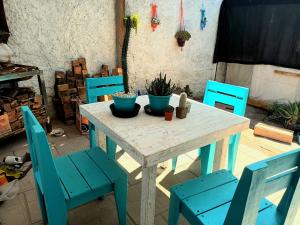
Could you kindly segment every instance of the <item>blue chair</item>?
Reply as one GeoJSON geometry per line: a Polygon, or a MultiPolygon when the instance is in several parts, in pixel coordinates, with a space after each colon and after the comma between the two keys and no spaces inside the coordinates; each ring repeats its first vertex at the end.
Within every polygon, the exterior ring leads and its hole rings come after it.
{"type": "Polygon", "coordinates": [[[300,184],[299,180],[300,172],[300,149],[299,149],[255,163],[245,167],[240,181],[227,170],[221,170],[208,175],[197,178],[171,188],[171,194],[168,225],[177,225],[180,213],[193,225],[273,225],[286,225],[291,224],[299,208],[300,200],[300,184]],[[264,198],[286,188],[285,192],[278,206],[264,198]]]}
{"type": "Polygon", "coordinates": [[[71,209],[87,203],[100,197],[110,192],[114,191],[117,208],[118,212],[119,224],[126,225],[127,195],[127,174],[112,160],[102,151],[97,148],[77,152],[64,156],[53,158],[47,138],[43,129],[28,107],[24,106],[22,110],[30,153],[32,161],[34,178],[43,220],[44,224],[55,225],[63,225],[67,224],[67,211],[71,209]]]}
{"type": "MultiPolygon", "coordinates": [[[[111,77],[90,78],[86,79],[87,104],[88,103],[93,103],[97,102],[97,98],[100,96],[109,95],[111,95],[117,92],[121,92],[124,91],[123,78],[123,76],[109,76],[111,77]]],[[[90,144],[91,148],[93,148],[97,146],[97,137],[94,124],[92,124],[89,120],[89,130],[90,144]]],[[[116,145],[110,138],[106,137],[107,148],[107,152],[108,156],[112,159],[115,159],[116,147],[116,145]]]]}
{"type": "MultiPolygon", "coordinates": [[[[217,103],[221,103],[235,107],[233,113],[240,116],[244,116],[246,109],[249,90],[248,88],[241,87],[228,84],[221,83],[213,81],[208,81],[205,92],[203,103],[214,107],[217,103]]],[[[215,153],[216,146],[216,142],[215,142],[203,147],[199,149],[199,157],[201,154],[201,174],[204,175],[208,174],[212,172],[215,153]]],[[[236,159],[237,152],[240,139],[240,133],[233,135],[229,138],[228,159],[228,169],[232,172],[234,171],[236,159]]],[[[177,157],[172,159],[172,169],[175,170],[177,162],[177,157]]]]}

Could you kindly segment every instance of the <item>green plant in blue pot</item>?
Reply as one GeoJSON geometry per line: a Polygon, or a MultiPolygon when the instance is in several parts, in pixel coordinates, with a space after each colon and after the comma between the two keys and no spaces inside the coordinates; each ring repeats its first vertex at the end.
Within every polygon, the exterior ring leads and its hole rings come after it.
{"type": "Polygon", "coordinates": [[[124,112],[130,112],[134,111],[136,99],[137,97],[136,93],[133,92],[129,90],[128,74],[127,63],[127,56],[129,41],[130,37],[131,29],[134,28],[133,21],[129,15],[128,17],[126,17],[124,21],[125,21],[126,28],[123,45],[122,50],[122,59],[123,78],[124,92],[120,92],[113,94],[114,105],[116,110],[124,112]]]}
{"type": "Polygon", "coordinates": [[[169,105],[170,99],[172,95],[173,90],[175,89],[175,85],[173,85],[171,79],[167,81],[166,74],[163,77],[161,72],[159,76],[149,83],[150,82],[146,81],[146,89],[148,94],[150,106],[152,110],[158,113],[163,112],[169,105]]]}

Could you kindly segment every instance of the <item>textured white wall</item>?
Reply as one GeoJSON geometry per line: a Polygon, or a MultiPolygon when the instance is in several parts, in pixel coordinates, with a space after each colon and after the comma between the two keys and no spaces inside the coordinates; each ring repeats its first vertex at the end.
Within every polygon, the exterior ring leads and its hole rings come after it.
{"type": "Polygon", "coordinates": [[[184,85],[189,84],[195,93],[203,92],[207,79],[214,79],[216,65],[212,64],[213,55],[215,43],[219,12],[222,0],[204,0],[206,6],[208,23],[204,31],[200,31],[200,12],[202,1],[184,0],[184,13],[186,29],[191,33],[192,37],[186,44],[182,51],[177,45],[174,35],[179,29],[180,0],[156,0],[158,7],[158,15],[162,23],[154,33],[150,27],[151,13],[151,6],[152,0],[127,0],[126,10],[127,14],[131,14],[138,13],[141,17],[141,22],[137,34],[133,33],[130,44],[128,62],[130,80],[140,88],[144,88],[145,79],[152,79],[161,71],[165,73],[177,83],[184,85]]]}
{"type": "MultiPolygon", "coordinates": [[[[39,66],[38,67],[43,70],[46,82],[47,92],[49,95],[53,95],[54,75],[54,71],[70,69],[70,60],[82,56],[86,57],[89,71],[94,73],[98,71],[102,63],[107,64],[111,66],[115,66],[116,53],[115,42],[115,0],[69,0],[65,1],[59,0],[4,0],[4,5],[8,24],[11,34],[8,44],[13,50],[15,54],[13,61],[17,63],[39,66]]],[[[37,87],[37,82],[33,79],[25,83],[37,87]]]]}
{"type": "MultiPolygon", "coordinates": [[[[70,60],[82,56],[87,58],[88,68],[91,73],[97,72],[102,63],[115,67],[116,52],[115,41],[115,0],[70,0],[66,1],[58,0],[47,1],[43,0],[4,0],[4,4],[8,23],[11,32],[11,36],[8,43],[15,53],[14,62],[39,66],[44,72],[48,95],[53,95],[54,71],[60,69],[65,70],[70,68],[70,60]]],[[[214,79],[215,66],[212,62],[220,4],[222,0],[205,0],[208,23],[205,31],[200,31],[200,15],[201,1],[184,0],[184,8],[186,29],[191,33],[192,37],[186,44],[182,51],[178,46],[174,37],[179,28],[179,18],[180,0],[157,0],[159,17],[162,22],[156,32],[152,32],[150,25],[151,11],[151,0],[127,0],[126,6],[127,14],[140,13],[141,21],[137,36],[133,32],[129,50],[129,76],[133,86],[143,89],[146,79],[151,79],[161,71],[165,73],[177,83],[184,85],[189,84],[195,93],[203,92],[207,79],[214,79]]],[[[37,82],[33,80],[26,83],[37,87],[37,82]]]]}

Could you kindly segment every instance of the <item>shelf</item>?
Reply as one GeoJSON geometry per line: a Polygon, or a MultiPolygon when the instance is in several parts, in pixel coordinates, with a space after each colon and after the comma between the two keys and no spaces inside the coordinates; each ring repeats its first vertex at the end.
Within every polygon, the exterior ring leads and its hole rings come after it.
{"type": "Polygon", "coordinates": [[[15,80],[20,80],[29,79],[33,77],[34,76],[38,75],[41,72],[38,70],[34,70],[32,71],[16,73],[11,73],[3,75],[0,75],[0,82],[3,82],[15,80]]]}
{"type": "Polygon", "coordinates": [[[24,127],[22,128],[17,129],[19,130],[12,131],[2,134],[0,134],[0,139],[3,139],[11,136],[16,135],[23,132],[24,130],[25,132],[25,128],[24,127]]]}

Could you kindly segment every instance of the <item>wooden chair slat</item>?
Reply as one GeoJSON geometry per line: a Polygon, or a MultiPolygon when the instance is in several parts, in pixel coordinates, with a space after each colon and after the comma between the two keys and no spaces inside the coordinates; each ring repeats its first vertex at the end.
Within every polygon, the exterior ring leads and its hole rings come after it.
{"type": "Polygon", "coordinates": [[[93,191],[100,187],[105,186],[110,186],[111,184],[110,180],[109,180],[100,168],[96,165],[94,161],[90,159],[86,153],[86,151],[80,151],[82,152],[77,152],[69,156],[80,173],[93,191]]]}
{"type": "MultiPolygon", "coordinates": [[[[227,84],[217,82],[209,80],[207,84],[205,92],[204,97],[203,103],[214,107],[217,103],[221,103],[235,107],[234,108],[233,113],[237,115],[244,116],[246,109],[247,102],[249,90],[248,88],[227,84]]],[[[212,171],[214,161],[215,149],[216,147],[215,142],[207,146],[199,148],[199,158],[201,155],[202,150],[205,151],[201,158],[201,174],[205,175],[211,173],[212,171]]],[[[228,169],[232,172],[234,171],[238,146],[240,138],[240,134],[235,134],[230,137],[228,152],[228,169]]],[[[177,156],[172,161],[172,169],[175,170],[177,162],[177,156]]]]}
{"type": "Polygon", "coordinates": [[[90,78],[86,79],[86,82],[87,88],[91,89],[106,85],[119,85],[123,84],[123,76],[112,76],[108,77],[92,78],[90,78]]]}
{"type": "Polygon", "coordinates": [[[83,194],[91,191],[91,189],[86,181],[82,176],[72,161],[69,156],[62,156],[64,157],[59,157],[55,159],[55,163],[59,177],[67,191],[70,197],[73,198],[83,194]]]}

